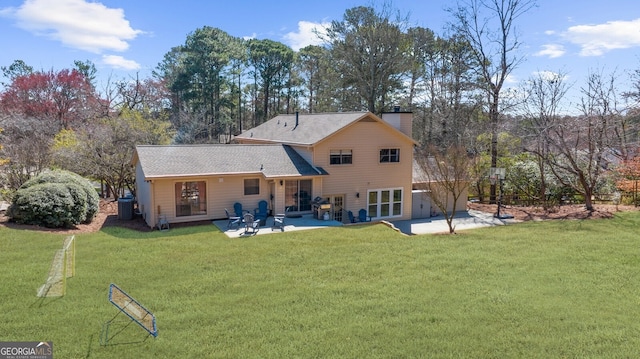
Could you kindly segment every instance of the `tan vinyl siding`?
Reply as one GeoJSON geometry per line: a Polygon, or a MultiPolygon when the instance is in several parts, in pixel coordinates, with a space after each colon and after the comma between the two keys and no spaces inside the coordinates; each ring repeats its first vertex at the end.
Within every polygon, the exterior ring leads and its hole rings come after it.
{"type": "Polygon", "coordinates": [[[271,205],[269,198],[270,196],[270,189],[267,181],[263,177],[247,176],[226,176],[213,178],[210,197],[212,202],[209,206],[212,212],[212,218],[225,218],[224,208],[227,208],[232,214],[234,209],[233,205],[237,202],[242,204],[244,210],[252,211],[258,207],[259,200],[267,200],[270,209],[271,205]],[[253,195],[244,195],[244,179],[253,179],[258,177],[260,181],[260,190],[259,194],[253,195]]]}
{"type": "Polygon", "coordinates": [[[143,218],[150,227],[154,225],[155,219],[153,216],[151,190],[151,183],[145,180],[140,163],[136,163],[136,197],[138,209],[141,211],[143,218]]]}
{"type": "Polygon", "coordinates": [[[372,121],[359,121],[314,147],[313,164],[324,168],[330,174],[322,180],[323,194],[345,194],[345,209],[356,212],[361,208],[367,208],[367,191],[375,189],[403,188],[403,200],[402,219],[409,219],[411,215],[412,163],[413,143],[403,136],[381,123],[372,121]],[[329,165],[330,150],[351,149],[353,164],[329,165]],[[380,163],[380,151],[384,148],[400,148],[400,163],[380,163]],[[359,198],[355,197],[358,192],[359,198]]]}
{"type": "MultiPolygon", "coordinates": [[[[138,146],[136,157],[144,154],[145,174],[137,167],[137,183],[139,197],[144,197],[140,203],[145,207],[147,224],[156,226],[159,212],[166,215],[170,223],[217,219],[225,217],[224,208],[233,212],[233,203],[240,202],[245,210],[253,210],[261,200],[266,200],[272,213],[283,213],[286,202],[285,191],[287,181],[312,179],[311,197],[344,196],[344,209],[356,212],[362,208],[368,208],[368,191],[402,189],[402,215],[392,219],[411,219],[413,147],[415,143],[411,138],[370,113],[335,113],[300,116],[300,126],[284,128],[282,121],[290,121],[290,117],[279,117],[256,128],[255,139],[250,130],[236,140],[252,146],[234,145],[224,147],[219,145],[174,147],[170,146],[138,146]],[[205,181],[207,194],[207,210],[205,215],[176,217],[175,183],[185,181],[205,181]],[[330,165],[330,154],[332,150],[348,150],[351,154],[352,163],[330,165]],[[380,163],[380,149],[400,149],[400,162],[380,163]],[[244,195],[244,178],[259,178],[260,193],[256,195],[244,195]],[[243,157],[245,161],[212,161],[211,159],[229,158],[230,154],[243,157]],[[165,168],[166,157],[172,158],[172,168],[165,168]],[[258,144],[282,144],[256,148],[258,144]],[[228,153],[227,157],[219,156],[219,152],[228,153]]],[[[410,124],[411,114],[403,114],[401,119],[410,124]]]]}
{"type": "MultiPolygon", "coordinates": [[[[435,191],[441,195],[441,198],[443,193],[447,193],[447,198],[446,203],[448,204],[447,209],[448,212],[453,212],[453,195],[441,186],[436,184],[432,186],[431,190],[435,191]]],[[[458,212],[466,211],[467,207],[468,187],[465,187],[461,192],[456,205],[455,211],[458,212]]],[[[443,212],[434,204],[436,203],[431,199],[431,204],[434,213],[440,214],[443,212]]]]}
{"type": "MultiPolygon", "coordinates": [[[[280,214],[285,212],[285,191],[284,180],[276,180],[273,188],[274,190],[273,196],[274,196],[273,206],[272,211],[273,209],[273,214],[280,214]],[[280,184],[282,181],[282,185],[280,184]]],[[[271,202],[270,207],[271,209],[271,202]]]]}
{"type": "Polygon", "coordinates": [[[166,215],[170,223],[176,223],[226,218],[225,209],[226,207],[232,214],[234,209],[233,205],[237,202],[242,204],[244,210],[252,211],[258,207],[259,200],[267,200],[271,209],[270,196],[270,188],[268,182],[263,177],[247,176],[216,176],[205,178],[183,178],[157,179],[153,180],[154,195],[155,199],[154,222],[152,223],[146,222],[151,226],[155,226],[159,214],[166,215]],[[175,183],[186,181],[205,181],[207,194],[207,215],[200,215],[176,217],[175,183]],[[260,178],[260,193],[256,195],[244,195],[244,178],[260,178]]]}

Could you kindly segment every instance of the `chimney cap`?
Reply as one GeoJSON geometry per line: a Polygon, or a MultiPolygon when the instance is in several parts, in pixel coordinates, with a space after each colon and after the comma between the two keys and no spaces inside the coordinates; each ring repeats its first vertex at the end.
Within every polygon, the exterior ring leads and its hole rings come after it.
{"type": "Polygon", "coordinates": [[[382,114],[386,114],[401,113],[414,113],[410,110],[401,110],[403,109],[399,106],[394,106],[393,110],[391,111],[383,111],[382,114]]]}

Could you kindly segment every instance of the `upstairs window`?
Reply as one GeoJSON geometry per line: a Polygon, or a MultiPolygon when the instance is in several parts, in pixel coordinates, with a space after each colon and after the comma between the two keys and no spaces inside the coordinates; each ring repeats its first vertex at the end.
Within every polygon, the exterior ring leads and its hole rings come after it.
{"type": "Polygon", "coordinates": [[[352,164],[352,150],[331,150],[330,153],[330,164],[332,165],[347,164],[352,164]]]}
{"type": "Polygon", "coordinates": [[[396,148],[392,149],[381,149],[380,152],[380,163],[400,162],[400,149],[396,148]]]}

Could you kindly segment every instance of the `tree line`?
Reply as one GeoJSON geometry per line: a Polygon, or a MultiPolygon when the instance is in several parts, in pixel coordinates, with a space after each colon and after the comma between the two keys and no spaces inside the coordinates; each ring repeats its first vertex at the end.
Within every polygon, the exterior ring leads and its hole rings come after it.
{"type": "Polygon", "coordinates": [[[101,181],[113,192],[121,194],[123,188],[133,189],[134,175],[129,165],[135,144],[228,143],[237,134],[282,113],[309,112],[371,111],[377,115],[398,106],[414,114],[414,136],[424,154],[465,153],[476,160],[466,174],[474,194],[496,200],[496,186],[488,182],[489,167],[507,167],[506,189],[523,200],[549,203],[567,193],[580,193],[589,208],[593,194],[615,191],[620,183],[631,178],[628,171],[610,171],[635,159],[638,142],[638,108],[640,77],[637,71],[631,74],[635,88],[620,89],[616,73],[607,74],[602,70],[592,70],[580,88],[580,103],[568,110],[566,94],[571,86],[562,70],[541,72],[521,84],[518,88],[504,89],[507,78],[523,60],[516,24],[536,3],[532,0],[458,0],[448,11],[451,16],[450,26],[439,34],[428,28],[410,25],[409,17],[385,4],[380,7],[359,6],[346,10],[342,18],[331,22],[325,31],[317,31],[324,45],[311,45],[296,51],[282,43],[267,39],[243,39],[232,36],[221,29],[204,25],[188,34],[183,44],[170,48],[148,79],[132,78],[110,81],[98,90],[95,82],[97,71],[91,61],[76,61],[71,69],[38,71],[20,60],[2,68],[4,90],[0,94],[0,159],[4,159],[2,183],[5,188],[14,189],[45,168],[61,167],[101,181]],[[451,152],[452,146],[464,149],[451,152]]]}

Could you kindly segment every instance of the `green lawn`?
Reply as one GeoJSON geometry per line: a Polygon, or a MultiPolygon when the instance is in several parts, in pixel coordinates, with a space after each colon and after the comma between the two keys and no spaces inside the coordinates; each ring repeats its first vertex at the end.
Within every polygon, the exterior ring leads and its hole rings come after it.
{"type": "Polygon", "coordinates": [[[522,224],[473,230],[456,235],[404,236],[382,225],[362,226],[282,233],[230,240],[211,225],[173,229],[168,232],[139,233],[110,227],[102,232],[76,236],[76,277],[68,279],[66,297],[51,299],[36,298],[36,290],[44,282],[55,251],[61,247],[64,236],[0,228],[0,341],[54,341],[54,358],[414,358],[515,358],[570,358],[637,357],[640,350],[640,213],[621,213],[611,220],[567,221],[522,224]],[[109,283],[115,283],[156,314],[159,336],[146,339],[145,331],[118,315],[112,325],[110,346],[100,346],[101,325],[119,312],[108,300],[109,283]]]}

